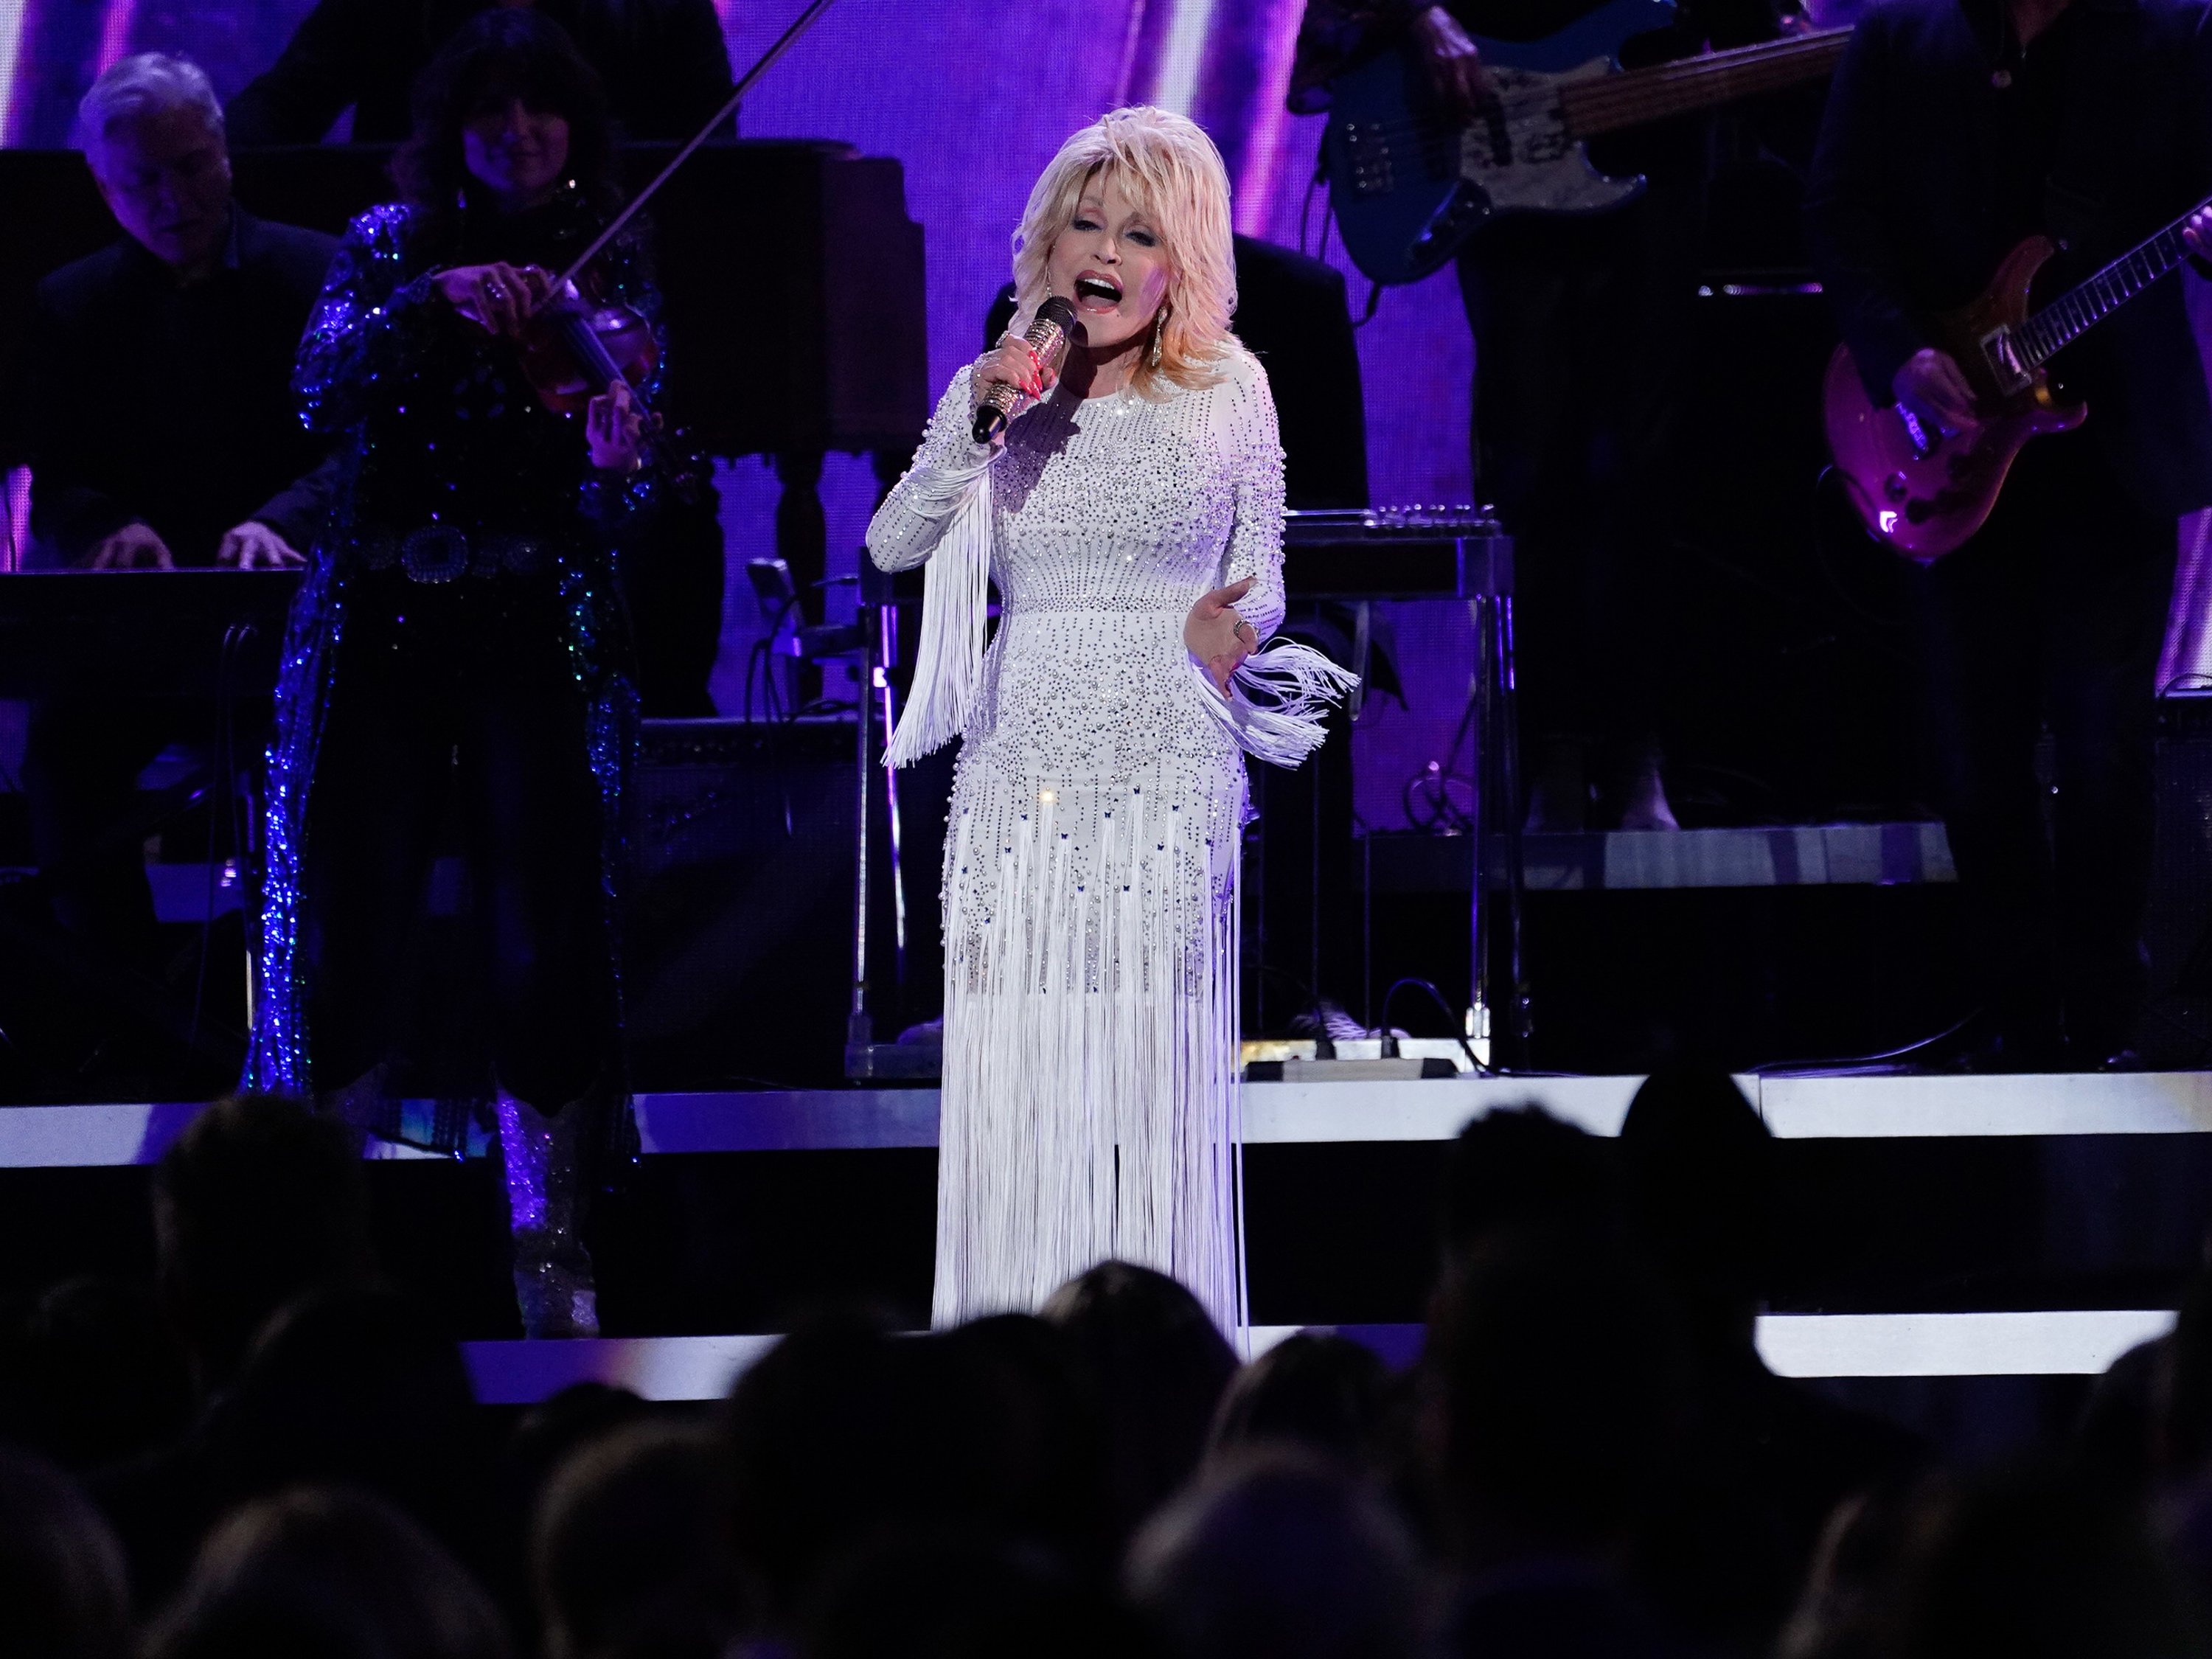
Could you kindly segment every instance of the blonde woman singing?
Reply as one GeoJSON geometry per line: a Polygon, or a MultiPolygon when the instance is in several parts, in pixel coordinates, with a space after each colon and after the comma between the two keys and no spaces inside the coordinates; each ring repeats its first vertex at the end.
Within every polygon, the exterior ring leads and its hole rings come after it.
{"type": "Polygon", "coordinates": [[[1304,646],[1261,646],[1281,617],[1282,455],[1265,374],[1227,331],[1235,297],[1227,179],[1213,143],[1188,119],[1153,108],[1119,109],[1069,138],[1034,187],[1013,244],[1018,329],[952,380],[913,465],[873,519],[867,545],[885,570],[929,562],[917,676],[888,759],[897,765],[963,738],[944,865],[945,1022],[933,1322],[942,1326],[988,1312],[1035,1308],[1062,1280],[1108,1257],[1157,1267],[1186,1282],[1231,1334],[1244,1322],[1238,1176],[1238,849],[1248,808],[1243,755],[1293,766],[1322,741],[1321,713],[1351,678],[1304,646]],[[1048,295],[1070,301],[1081,325],[1057,376],[1018,336],[1048,295]],[[1016,418],[990,446],[971,440],[974,408],[999,385],[1018,390],[1016,418]],[[984,648],[988,584],[1002,597],[1000,630],[984,648]]]}

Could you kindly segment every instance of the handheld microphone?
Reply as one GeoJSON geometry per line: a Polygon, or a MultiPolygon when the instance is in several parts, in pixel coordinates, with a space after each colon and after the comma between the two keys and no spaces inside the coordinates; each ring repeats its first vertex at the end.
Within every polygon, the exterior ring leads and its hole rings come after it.
{"type": "MultiPolygon", "coordinates": [[[[1044,368],[1056,371],[1065,355],[1077,317],[1073,306],[1066,299],[1056,295],[1047,298],[1023,337],[1044,368]]],[[[1007,426],[1014,406],[1023,394],[1017,386],[1003,383],[994,385],[975,410],[972,431],[974,441],[980,444],[991,442],[1007,426]]]]}

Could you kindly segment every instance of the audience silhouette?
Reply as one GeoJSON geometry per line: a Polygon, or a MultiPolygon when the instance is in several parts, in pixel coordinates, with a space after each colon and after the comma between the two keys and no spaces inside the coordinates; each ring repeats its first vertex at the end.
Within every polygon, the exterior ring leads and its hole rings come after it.
{"type": "Polygon", "coordinates": [[[1775,1139],[1730,1076],[1720,1069],[1686,1063],[1656,1071],[1638,1088],[1619,1134],[1632,1234],[1672,1310],[1688,1366],[1690,1409],[1679,1460],[1641,1550],[1640,1577],[1676,1623],[1728,1652],[1766,1653],[1802,1583],[1824,1523],[1843,1498],[1921,1462],[1927,1449],[1906,1431],[1850,1411],[1772,1373],[1757,1351],[1754,1330],[1778,1247],[1777,1152],[1775,1139]]]}
{"type": "Polygon", "coordinates": [[[511,1650],[497,1608],[457,1561],[423,1530],[392,1506],[363,1492],[329,1490],[295,1492],[249,1504],[218,1523],[200,1550],[181,1594],[154,1626],[146,1648],[149,1659],[508,1659],[511,1650]]]}
{"type": "Polygon", "coordinates": [[[20,1305],[0,1342],[1,1651],[40,1659],[2212,1659],[2212,1274],[2191,1290],[2173,1335],[2129,1356],[2100,1395],[2067,1464],[1945,1474],[1917,1439],[1772,1373],[1759,1356],[1757,1324],[1788,1248],[1784,1152],[1725,1073],[1682,1066],[1644,1083],[1616,1137],[1593,1136],[1529,1103],[1472,1121],[1448,1151],[1425,1352],[1402,1375],[1346,1332],[1293,1333],[1244,1365],[1188,1290],[1151,1267],[1109,1261],[1063,1285],[1042,1309],[918,1335],[866,1309],[823,1309],[768,1349],[711,1411],[582,1384],[512,1417],[479,1403],[451,1333],[376,1273],[359,1148],[346,1132],[291,1101],[247,1096],[207,1110],[168,1151],[155,1176],[155,1281],[72,1279],[20,1305]]]}
{"type": "Polygon", "coordinates": [[[550,1481],[538,1510],[531,1541],[531,1583],[545,1659],[583,1659],[614,1652],[715,1659],[743,1622],[733,1571],[719,1528],[723,1504],[723,1480],[714,1439],[702,1426],[641,1421],[612,1431],[578,1449],[550,1481]]]}
{"type": "Polygon", "coordinates": [[[1042,1317],[1068,1336],[1103,1407],[1114,1536],[1123,1540],[1197,1468],[1221,1396],[1237,1367],[1235,1353],[1193,1293],[1164,1273],[1124,1262],[1109,1261],[1063,1285],[1047,1302],[1042,1317]]]}
{"type": "Polygon", "coordinates": [[[1408,1530],[1371,1485],[1346,1462],[1276,1445],[1230,1454],[1212,1462],[1204,1480],[1163,1509],[1133,1540],[1127,1571],[1127,1590],[1171,1659],[1413,1659],[1425,1651],[1431,1620],[1418,1553],[1408,1530]]]}
{"type": "Polygon", "coordinates": [[[204,1392],[211,1393],[227,1383],[251,1341],[274,1312],[304,1292],[325,1285],[361,1283],[374,1271],[366,1186],[361,1167],[358,1137],[340,1124],[283,1097],[246,1093],[203,1110],[165,1153],[155,1173],[154,1201],[160,1291],[204,1392]]]}
{"type": "Polygon", "coordinates": [[[134,1651],[131,1611],[122,1548],[98,1510],[58,1467],[32,1453],[0,1447],[0,1631],[5,1632],[5,1650],[18,1659],[127,1659],[134,1651]]]}

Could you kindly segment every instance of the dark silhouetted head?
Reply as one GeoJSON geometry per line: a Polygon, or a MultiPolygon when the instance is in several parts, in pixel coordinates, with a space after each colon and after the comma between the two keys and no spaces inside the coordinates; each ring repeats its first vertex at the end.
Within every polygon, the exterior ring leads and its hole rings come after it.
{"type": "Polygon", "coordinates": [[[739,1622],[738,1601],[723,1530],[725,1479],[718,1442],[706,1431],[671,1424],[638,1423],[617,1431],[577,1451],[555,1474],[546,1491],[532,1534],[532,1577],[548,1659],[586,1659],[597,1654],[647,1652],[669,1659],[683,1654],[717,1659],[739,1622]]]}
{"type": "Polygon", "coordinates": [[[502,1529],[518,1540],[527,1536],[547,1486],[556,1473],[581,1449],[623,1428],[651,1419],[652,1408],[632,1390],[594,1382],[569,1385],[523,1412],[501,1447],[498,1461],[502,1529]]]}
{"type": "Polygon", "coordinates": [[[1297,1446],[1339,1458],[1354,1468],[1367,1467],[1380,1457],[1395,1395],[1389,1369],[1371,1348],[1334,1333],[1298,1331],[1239,1370],[1224,1395],[1212,1427],[1212,1454],[1217,1456],[1273,1443],[1297,1446]]]}
{"type": "Polygon", "coordinates": [[[1624,1229],[1624,1198],[1613,1146],[1531,1104],[1492,1110],[1465,1125],[1451,1147],[1443,1185],[1441,1224],[1443,1246],[1448,1260],[1510,1233],[1556,1235],[1585,1244],[1619,1238],[1624,1229]]]}
{"type": "Polygon", "coordinates": [[[1840,1502],[1824,1528],[1796,1607],[1780,1632],[1775,1650],[1778,1659],[1883,1659],[1887,1599],[1896,1587],[1911,1504],[1918,1482],[1892,1480],[1840,1502]]]}
{"type": "Polygon", "coordinates": [[[1460,1263],[1440,1291],[1423,1364],[1423,1433],[1440,1486],[1440,1507],[1458,1529],[1461,1551],[1477,1566],[1533,1553],[1604,1553],[1621,1542],[1642,1518],[1679,1439],[1685,1414],[1685,1382],[1678,1340],[1664,1297],[1618,1252],[1561,1249],[1553,1242],[1518,1240],[1479,1253],[1460,1263]]]}
{"type": "Polygon", "coordinates": [[[2212,1273],[2200,1273],[2185,1291],[2173,1331],[2160,1348],[2152,1382],[2152,1449],[2158,1473],[2168,1480],[2189,1478],[2212,1463],[2212,1273]]]}
{"type": "Polygon", "coordinates": [[[102,1517],[59,1468],[33,1454],[0,1447],[0,1646],[14,1659],[129,1659],[134,1650],[123,1550],[102,1517]]]}
{"type": "Polygon", "coordinates": [[[1133,1659],[1139,1651],[1127,1620],[1100,1587],[1082,1579],[1049,1555],[960,1534],[885,1536],[842,1558],[824,1573],[803,1618],[797,1650],[801,1659],[1133,1659]]]}
{"type": "Polygon", "coordinates": [[[507,1659],[507,1638],[491,1601],[453,1557],[410,1519],[377,1498],[355,1492],[302,1490],[247,1504],[217,1526],[204,1545],[184,1589],[153,1631],[146,1649],[150,1659],[507,1659]]]}
{"type": "Polygon", "coordinates": [[[457,1344],[398,1291],[380,1290],[316,1292],[288,1308],[269,1324],[208,1426],[207,1439],[216,1488],[225,1502],[269,1495],[296,1485],[340,1486],[370,1491],[400,1507],[474,1565],[485,1562],[484,1518],[491,1495],[484,1429],[457,1344]]]}
{"type": "Polygon", "coordinates": [[[1680,1063],[1653,1073],[1638,1090],[1619,1136],[1628,1174],[1632,1218],[1681,1307],[1688,1334],[1698,1342],[1747,1346],[1757,1304],[1763,1292],[1772,1250],[1774,1138],[1729,1074],[1717,1066],[1680,1063]]]}
{"type": "Polygon", "coordinates": [[[1886,1659],[2074,1659],[2094,1653],[2100,1659],[2172,1659],[2202,1651],[2181,1595],[2148,1534],[2140,1510],[2117,1500],[2108,1491],[2052,1469],[2025,1468],[1929,1485],[1906,1516],[1903,1547],[1877,1651],[1886,1659]]]}
{"type": "Polygon", "coordinates": [[[87,1276],[67,1279],[45,1291],[27,1311],[3,1385],[13,1436],[78,1470],[97,1469],[150,1451],[175,1439],[190,1422],[194,1401],[189,1366],[150,1289],[125,1281],[87,1276]]]}
{"type": "Polygon", "coordinates": [[[366,1188],[355,1139],[343,1126],[283,1097],[248,1094],[216,1103],[201,1112],[167,1151],[155,1173],[154,1199],[161,1285],[164,1299],[207,1388],[226,1381],[254,1335],[275,1311],[311,1289],[363,1281],[373,1264],[366,1188]]]}
{"type": "Polygon", "coordinates": [[[1122,1537],[1193,1474],[1201,1457],[1213,1415],[1237,1364],[1234,1353],[1193,1292],[1164,1273],[1117,1261],[1094,1267],[1054,1291],[1042,1311],[1042,1317],[1067,1334],[1089,1372],[1105,1413],[1115,1518],[1122,1537]]]}
{"type": "Polygon", "coordinates": [[[994,1534],[1019,1530],[1030,1470],[1010,1425],[1021,1409],[1000,1376],[940,1337],[896,1337],[877,1326],[848,1318],[805,1324],[739,1378],[723,1415],[731,1490],[730,1524],[750,1613],[766,1629],[787,1633],[824,1566],[878,1534],[950,1525],[994,1534]]]}
{"type": "Polygon", "coordinates": [[[1402,1525],[1369,1486],[1340,1465],[1280,1449],[1228,1460],[1147,1522],[1132,1545],[1125,1576],[1128,1593],[1175,1659],[1410,1659],[1420,1652],[1426,1607],[1414,1547],[1402,1525]]]}
{"type": "Polygon", "coordinates": [[[1070,1563],[1104,1571],[1117,1541],[1110,1527],[1109,1462],[1104,1416],[1091,1378],[1073,1340],[1065,1332],[1033,1316],[1008,1314],[979,1318],[945,1334],[940,1340],[965,1368],[978,1373],[998,1406],[997,1442],[1007,1465],[1009,1509],[1001,1518],[1008,1534],[1048,1546],[1070,1563]]]}

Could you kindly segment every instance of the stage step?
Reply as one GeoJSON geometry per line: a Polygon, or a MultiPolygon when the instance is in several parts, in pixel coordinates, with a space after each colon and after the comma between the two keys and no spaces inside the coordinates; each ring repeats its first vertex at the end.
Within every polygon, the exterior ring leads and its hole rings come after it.
{"type": "MultiPolygon", "coordinates": [[[[1862,1316],[1769,1316],[1759,1320],[1756,1339],[1763,1358],[1778,1375],[1800,1378],[1939,1377],[2096,1375],[2129,1348],[2166,1334],[2174,1321],[2170,1310],[2100,1310],[1862,1316]]],[[[566,1388],[587,1382],[626,1388],[652,1401],[717,1400],[780,1338],[772,1334],[538,1341],[479,1341],[465,1344],[465,1355],[479,1398],[489,1404],[533,1404],[566,1388]]],[[[1248,1352],[1255,1356],[1302,1328],[1334,1329],[1364,1343],[1400,1369],[1419,1355],[1423,1328],[1404,1323],[1344,1327],[1253,1326],[1244,1332],[1248,1352]]]]}
{"type": "MultiPolygon", "coordinates": [[[[1777,1137],[1786,1139],[2092,1136],[2212,1133],[2212,1071],[1995,1076],[1821,1073],[1738,1079],[1777,1137]]],[[[1383,1078],[1251,1083],[1244,1093],[1248,1146],[1446,1140],[1486,1110],[1533,1101],[1597,1134],[1615,1134],[1641,1079],[1635,1077],[1458,1077],[1431,1079],[1383,1078]]],[[[928,1088],[642,1094],[636,1100],[646,1155],[933,1148],[937,1145],[938,1090],[928,1088]]],[[[152,1163],[201,1109],[199,1102],[0,1107],[0,1168],[87,1167],[152,1163]]],[[[377,1142],[370,1155],[388,1159],[426,1156],[404,1146],[377,1142]]]]}
{"type": "MultiPolygon", "coordinates": [[[[1745,1077],[1746,1092],[1777,1133],[1778,1237],[1759,1340],[1776,1369],[1904,1419],[2002,1423],[2013,1441],[2065,1418],[2091,1373],[2171,1319],[2212,1218],[2212,1072],[2012,1077],[1824,1075],[1745,1077]]],[[[592,1376],[669,1398],[715,1395],[767,1337],[823,1303],[866,1302],[918,1326],[928,1315],[934,1226],[938,1095],[929,1088],[647,1095],[639,1102],[647,1157],[600,1218],[603,1345],[517,1343],[501,1198],[489,1159],[442,1159],[379,1145],[368,1176],[380,1260],[469,1350],[487,1399],[524,1400],[592,1376]]],[[[1409,1358],[1435,1273],[1435,1206],[1454,1135],[1474,1115],[1533,1101],[1601,1134],[1616,1132],[1639,1080],[1633,1077],[1260,1082],[1245,1090],[1249,1279],[1255,1326],[1348,1328],[1396,1358],[1409,1358]]],[[[89,1272],[144,1281],[154,1270],[148,1168],[202,1106],[182,1103],[0,1108],[0,1295],[89,1272]]]]}

